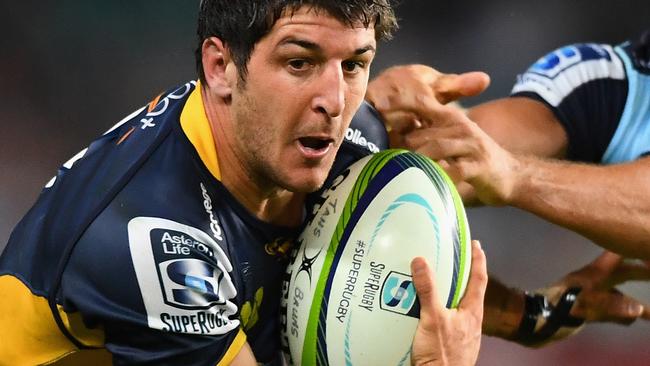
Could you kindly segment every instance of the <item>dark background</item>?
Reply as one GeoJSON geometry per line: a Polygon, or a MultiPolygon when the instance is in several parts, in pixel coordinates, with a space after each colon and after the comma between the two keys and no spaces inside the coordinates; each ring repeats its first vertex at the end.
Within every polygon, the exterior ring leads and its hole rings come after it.
{"type": "MultiPolygon", "coordinates": [[[[55,174],[57,167],[123,117],[146,103],[161,91],[195,77],[193,57],[197,1],[48,1],[0,2],[0,249],[4,246],[12,228],[35,200],[43,185],[55,174]]],[[[484,95],[467,101],[467,105],[508,94],[517,74],[541,56],[563,44],[588,41],[618,43],[650,26],[650,1],[464,1],[449,2],[417,0],[405,0],[398,8],[402,28],[391,43],[381,45],[374,70],[401,63],[426,63],[448,72],[483,70],[492,76],[492,85],[484,95]]],[[[470,209],[469,215],[473,236],[482,240],[491,271],[511,285],[529,289],[540,287],[589,262],[601,251],[583,238],[515,209],[507,208],[470,209]]],[[[613,325],[590,325],[580,334],[567,341],[539,350],[532,350],[485,336],[478,365],[650,365],[650,322],[640,322],[627,328],[613,325]]],[[[646,282],[625,287],[625,291],[650,301],[650,288],[646,282]]]]}

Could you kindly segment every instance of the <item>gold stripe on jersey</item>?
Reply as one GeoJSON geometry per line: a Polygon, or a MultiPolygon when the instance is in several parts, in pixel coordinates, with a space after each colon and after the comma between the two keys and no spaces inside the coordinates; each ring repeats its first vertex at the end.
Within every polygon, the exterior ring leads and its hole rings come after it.
{"type": "Polygon", "coordinates": [[[201,83],[197,81],[197,85],[188,98],[180,117],[181,126],[184,132],[198,153],[202,161],[214,177],[219,180],[221,179],[215,143],[210,124],[207,118],[202,99],[201,92],[201,83]]]}
{"type": "MultiPolygon", "coordinates": [[[[46,298],[35,295],[18,279],[10,275],[1,275],[0,280],[0,293],[12,300],[0,302],[0,365],[31,365],[44,364],[67,365],[78,365],[87,364],[83,361],[92,356],[93,365],[110,365],[110,356],[106,350],[90,350],[81,352],[62,334],[53,317],[46,298]],[[67,361],[77,361],[71,363],[67,361]],[[66,356],[75,356],[70,358],[66,356]]],[[[81,316],[77,313],[66,313],[61,306],[57,307],[64,324],[81,343],[90,347],[104,347],[104,335],[102,329],[89,329],[84,326],[81,316]]]]}
{"type": "Polygon", "coordinates": [[[242,349],[247,339],[246,335],[242,329],[240,328],[237,335],[232,342],[226,353],[216,366],[221,366],[230,365],[232,362],[242,349]]]}

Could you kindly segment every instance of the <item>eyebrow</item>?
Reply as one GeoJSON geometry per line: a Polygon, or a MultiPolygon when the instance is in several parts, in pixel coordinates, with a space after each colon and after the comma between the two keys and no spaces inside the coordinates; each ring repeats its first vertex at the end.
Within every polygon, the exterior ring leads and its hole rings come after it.
{"type": "MultiPolygon", "coordinates": [[[[279,46],[292,45],[296,45],[303,48],[320,53],[324,50],[317,44],[313,42],[305,40],[293,38],[286,38],[279,43],[279,46]]],[[[371,45],[367,45],[357,49],[354,52],[355,55],[360,55],[370,51],[371,52],[375,53],[376,51],[375,47],[371,45]]]]}

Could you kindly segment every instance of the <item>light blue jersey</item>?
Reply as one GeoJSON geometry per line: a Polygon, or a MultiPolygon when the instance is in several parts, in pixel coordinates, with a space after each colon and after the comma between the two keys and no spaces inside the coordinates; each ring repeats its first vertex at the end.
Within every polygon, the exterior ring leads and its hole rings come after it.
{"type": "Polygon", "coordinates": [[[632,161],[650,153],[650,70],[649,66],[650,50],[650,32],[646,32],[640,40],[615,46],[591,43],[570,45],[558,49],[541,58],[519,77],[510,95],[520,97],[529,97],[543,102],[551,109],[565,129],[569,140],[567,158],[574,160],[610,164],[632,161]]]}

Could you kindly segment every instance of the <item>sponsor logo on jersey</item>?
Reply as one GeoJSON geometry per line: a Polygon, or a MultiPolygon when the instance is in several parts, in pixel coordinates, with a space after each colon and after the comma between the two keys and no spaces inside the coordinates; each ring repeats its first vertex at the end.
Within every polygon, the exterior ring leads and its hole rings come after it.
{"type": "Polygon", "coordinates": [[[172,92],[163,98],[156,104],[152,108],[152,102],[148,107],[148,112],[144,117],[140,119],[141,126],[139,127],[143,130],[147,128],[154,127],[157,125],[154,121],[154,118],[164,113],[168,108],[172,100],[177,100],[181,99],[187,95],[192,89],[192,87],[196,85],[196,81],[190,81],[172,92]]]}
{"type": "Polygon", "coordinates": [[[206,189],[204,184],[200,182],[200,186],[202,193],[204,209],[208,215],[210,223],[210,229],[214,238],[221,242],[223,241],[223,233],[221,227],[217,218],[213,211],[212,200],[206,189]]]}
{"type": "Polygon", "coordinates": [[[259,310],[261,306],[263,300],[264,292],[263,287],[259,287],[255,293],[253,301],[246,301],[242,306],[240,314],[244,328],[247,331],[251,329],[255,325],[256,325],[259,319],[259,310]]]}
{"type": "Polygon", "coordinates": [[[355,144],[365,148],[374,153],[379,152],[379,148],[372,142],[367,140],[362,134],[360,130],[348,127],[345,133],[345,139],[355,144]]]}
{"type": "Polygon", "coordinates": [[[550,53],[540,59],[530,68],[530,72],[538,73],[548,77],[553,78],[566,69],[580,62],[603,59],[609,61],[613,59],[604,47],[597,44],[579,44],[564,47],[550,53]]]}
{"type": "Polygon", "coordinates": [[[414,317],[419,317],[419,303],[416,297],[416,292],[411,275],[404,274],[399,272],[391,271],[386,278],[381,290],[381,300],[380,305],[381,309],[409,316],[414,317]]]}
{"type": "Polygon", "coordinates": [[[230,276],[232,265],[221,248],[210,235],[198,229],[169,220],[150,217],[136,217],[128,223],[129,245],[136,275],[147,314],[149,326],[153,328],[172,332],[215,335],[224,334],[238,327],[240,321],[233,317],[237,312],[237,307],[231,300],[238,294],[230,276]]]}
{"type": "Polygon", "coordinates": [[[293,241],[290,239],[282,238],[278,238],[264,245],[265,252],[269,255],[274,256],[279,256],[283,258],[287,257],[289,252],[293,246],[293,241]]]}

